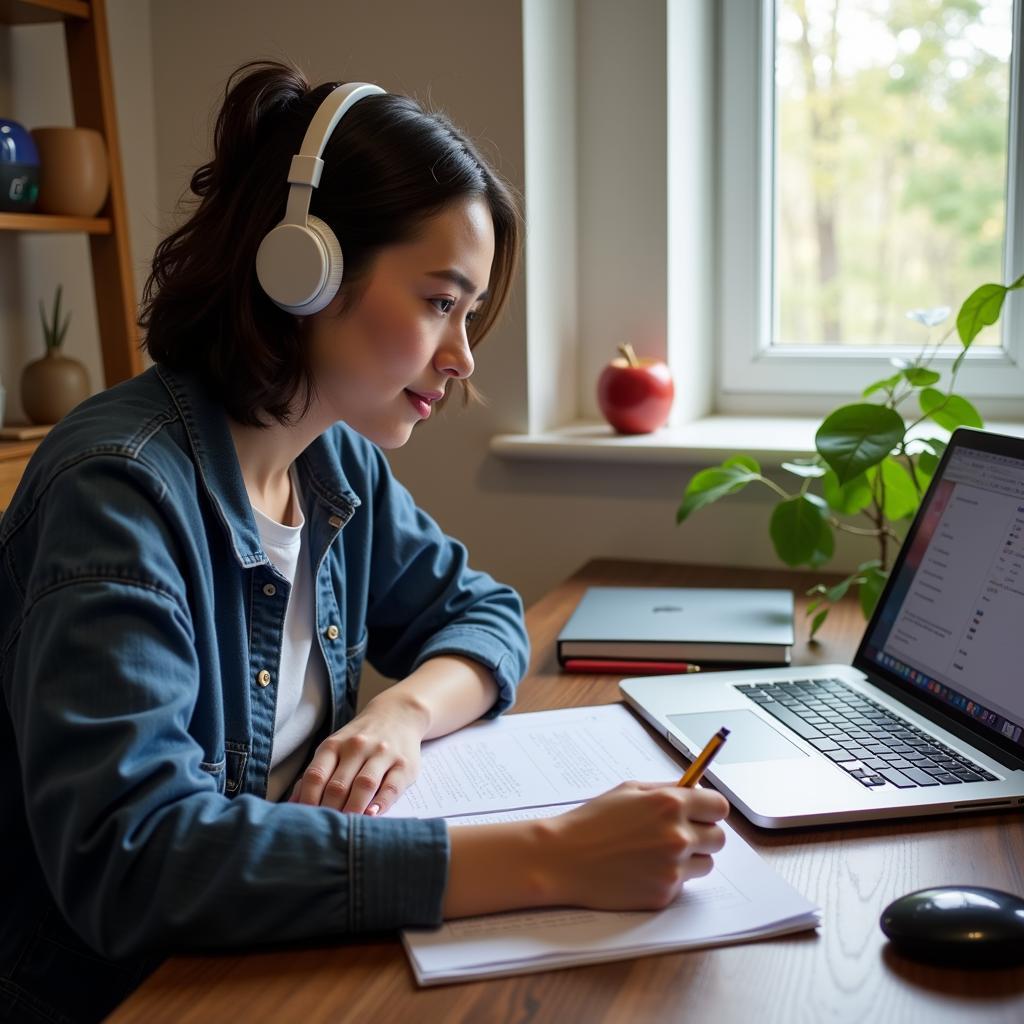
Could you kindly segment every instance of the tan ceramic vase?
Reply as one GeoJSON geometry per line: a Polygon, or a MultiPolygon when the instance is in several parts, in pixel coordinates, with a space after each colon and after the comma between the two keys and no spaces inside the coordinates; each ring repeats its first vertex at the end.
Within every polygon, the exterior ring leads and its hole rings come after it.
{"type": "Polygon", "coordinates": [[[40,164],[40,183],[36,211],[44,213],[85,217],[95,217],[105,204],[109,188],[109,170],[105,143],[100,133],[92,129],[71,127],[45,127],[33,129],[31,133],[38,149],[40,164]]]}
{"type": "Polygon", "coordinates": [[[45,356],[26,365],[21,376],[21,396],[24,413],[32,424],[54,424],[90,394],[87,370],[82,363],[49,350],[45,356]]]}

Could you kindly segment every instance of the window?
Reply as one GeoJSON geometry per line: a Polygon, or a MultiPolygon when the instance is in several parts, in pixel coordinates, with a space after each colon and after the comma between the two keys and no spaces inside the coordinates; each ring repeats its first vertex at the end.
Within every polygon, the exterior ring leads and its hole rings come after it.
{"type": "MultiPolygon", "coordinates": [[[[1024,163],[1018,126],[1021,97],[1021,0],[723,0],[719,25],[719,127],[718,406],[724,411],[750,411],[758,396],[775,395],[775,411],[785,407],[787,393],[848,394],[886,372],[891,355],[916,353],[926,341],[936,342],[951,327],[958,304],[979,284],[1024,274],[1024,163]],[[948,321],[931,330],[905,317],[908,309],[952,306],[948,321]]],[[[1008,398],[1024,396],[1024,308],[1015,293],[997,327],[982,332],[960,374],[958,390],[990,399],[981,408],[991,416],[1008,413],[1008,398]]],[[[953,335],[947,365],[960,349],[953,335]]]]}

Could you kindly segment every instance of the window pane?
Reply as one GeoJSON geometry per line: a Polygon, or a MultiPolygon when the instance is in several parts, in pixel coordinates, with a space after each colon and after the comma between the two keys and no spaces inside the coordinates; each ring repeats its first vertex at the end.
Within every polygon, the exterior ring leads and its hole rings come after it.
{"type": "MultiPolygon", "coordinates": [[[[779,0],[775,5],[774,345],[921,345],[930,335],[906,317],[907,310],[960,304],[979,283],[1003,280],[1013,0],[779,0]]],[[[988,328],[976,344],[999,344],[997,329],[988,328]]],[[[953,325],[952,316],[937,332],[953,325]]]]}

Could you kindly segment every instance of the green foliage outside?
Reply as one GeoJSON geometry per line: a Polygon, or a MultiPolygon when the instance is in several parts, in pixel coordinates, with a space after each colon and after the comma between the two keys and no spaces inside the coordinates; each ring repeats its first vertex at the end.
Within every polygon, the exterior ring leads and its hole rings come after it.
{"type": "MultiPolygon", "coordinates": [[[[914,516],[946,446],[944,439],[918,430],[923,423],[951,431],[960,426],[982,428],[982,419],[971,403],[954,391],[957,375],[967,351],[983,327],[997,323],[1008,291],[1024,288],[1024,274],[1010,285],[986,284],[976,289],[961,306],[954,325],[962,348],[951,368],[948,390],[940,390],[941,374],[930,365],[949,332],[934,346],[925,346],[914,361],[893,360],[896,372],[866,387],[859,402],[840,407],[825,418],[815,436],[816,455],[781,465],[797,482],[792,492],[762,474],[758,461],[747,455],[737,455],[716,466],[699,471],[688,482],[676,518],[678,525],[700,509],[755,482],[767,487],[780,498],[770,518],[769,531],[776,554],[787,566],[821,568],[833,557],[836,531],[876,538],[879,557],[865,562],[842,581],[830,587],[818,583],[810,592],[815,598],[808,607],[812,638],[823,624],[832,605],[856,587],[865,619],[872,613],[902,539],[895,525],[914,516]]],[[[929,327],[935,320],[924,312],[914,317],[929,327]]]]}
{"type": "MultiPolygon", "coordinates": [[[[1013,0],[778,0],[776,8],[775,145],[776,196],[774,230],[776,345],[916,345],[917,339],[903,311],[936,305],[935,296],[966,295],[977,281],[1006,279],[1010,270],[1003,267],[1010,85],[1013,0]]],[[[989,331],[976,344],[998,346],[998,331],[989,331]]]]}

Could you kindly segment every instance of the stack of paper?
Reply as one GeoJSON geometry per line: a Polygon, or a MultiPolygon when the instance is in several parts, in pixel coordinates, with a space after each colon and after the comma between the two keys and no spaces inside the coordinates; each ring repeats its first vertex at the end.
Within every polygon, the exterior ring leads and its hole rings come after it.
{"type": "MultiPolygon", "coordinates": [[[[727,839],[710,876],[688,882],[673,905],[659,912],[610,912],[571,908],[502,913],[447,922],[437,930],[406,930],[402,937],[420,985],[525,972],[734,942],[813,928],[818,924],[817,909],[788,885],[732,830],[725,825],[727,839]]],[[[420,777],[388,813],[398,816],[445,817],[451,827],[532,818],[562,813],[628,779],[677,782],[681,766],[664,752],[626,708],[617,704],[507,716],[425,744],[420,777]]]]}

